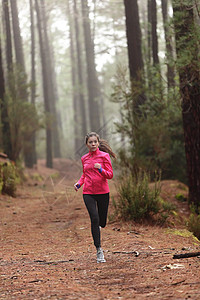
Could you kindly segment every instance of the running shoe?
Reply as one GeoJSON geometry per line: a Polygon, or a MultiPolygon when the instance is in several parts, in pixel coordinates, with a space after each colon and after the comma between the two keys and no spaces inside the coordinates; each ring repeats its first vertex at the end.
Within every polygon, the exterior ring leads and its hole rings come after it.
{"type": "Polygon", "coordinates": [[[98,248],[97,251],[97,263],[102,263],[106,262],[105,258],[104,257],[103,250],[100,248],[98,248]]]}

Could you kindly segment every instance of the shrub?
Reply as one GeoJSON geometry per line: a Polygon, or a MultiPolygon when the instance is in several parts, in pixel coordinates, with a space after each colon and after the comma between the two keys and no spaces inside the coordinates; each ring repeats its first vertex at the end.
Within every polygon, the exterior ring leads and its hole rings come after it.
{"type": "Polygon", "coordinates": [[[191,214],[188,221],[188,227],[189,231],[191,231],[194,235],[195,236],[200,240],[200,215],[191,214]]]}
{"type": "Polygon", "coordinates": [[[200,240],[200,216],[199,212],[200,214],[200,208],[197,214],[196,210],[197,211],[196,207],[192,206],[189,208],[191,209],[191,213],[188,220],[188,230],[191,231],[194,235],[195,236],[200,240]]]}
{"type": "Polygon", "coordinates": [[[19,160],[22,151],[27,154],[32,150],[32,144],[31,139],[34,133],[42,127],[43,123],[42,119],[44,119],[43,113],[39,113],[39,106],[38,108],[33,104],[28,101],[28,97],[31,85],[27,81],[27,76],[19,65],[14,64],[12,71],[8,72],[8,77],[5,94],[5,102],[7,107],[8,113],[8,120],[10,129],[12,149],[11,154],[8,156],[15,162],[19,160]]]}
{"type": "MultiPolygon", "coordinates": [[[[137,165],[143,169],[147,169],[152,171],[156,169],[162,169],[162,179],[177,179],[182,182],[187,183],[186,168],[186,163],[184,147],[184,140],[179,90],[177,87],[170,89],[167,94],[165,87],[160,84],[160,76],[155,69],[151,70],[153,82],[150,79],[151,87],[145,85],[149,80],[142,80],[139,82],[134,82],[130,85],[127,75],[124,71],[119,70],[116,79],[116,83],[113,87],[113,93],[111,99],[113,102],[120,103],[121,108],[120,113],[121,120],[116,123],[116,131],[122,136],[123,144],[121,148],[126,150],[122,156],[123,162],[132,161],[134,160],[137,165]],[[142,99],[142,104],[138,104],[138,99],[142,99]]],[[[131,167],[130,171],[135,164],[127,164],[131,167]]]]}
{"type": "Polygon", "coordinates": [[[179,193],[175,195],[175,197],[178,201],[182,202],[186,202],[187,200],[187,199],[183,194],[179,193]]]}
{"type": "Polygon", "coordinates": [[[16,192],[17,180],[16,167],[10,162],[5,162],[7,163],[0,164],[0,193],[5,194],[7,194],[13,197],[14,197],[16,192]]]}
{"type": "Polygon", "coordinates": [[[134,176],[130,175],[125,177],[121,182],[118,187],[119,198],[117,202],[115,200],[114,207],[117,214],[124,219],[135,220],[133,221],[140,222],[146,220],[151,221],[155,216],[159,223],[163,223],[168,219],[169,214],[175,207],[169,203],[167,203],[160,198],[160,193],[161,189],[160,182],[160,175],[155,179],[153,188],[150,188],[150,176],[147,172],[139,171],[138,175],[134,176]]]}

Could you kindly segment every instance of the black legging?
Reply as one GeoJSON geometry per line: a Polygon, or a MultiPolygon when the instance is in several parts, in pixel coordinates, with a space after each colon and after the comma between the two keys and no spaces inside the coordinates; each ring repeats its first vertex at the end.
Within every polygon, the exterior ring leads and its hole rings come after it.
{"type": "Polygon", "coordinates": [[[97,248],[101,247],[100,230],[99,226],[104,227],[106,226],[107,216],[109,201],[109,193],[105,193],[107,194],[97,194],[93,195],[87,194],[83,194],[83,198],[89,214],[91,221],[91,230],[94,242],[94,244],[97,248]]]}

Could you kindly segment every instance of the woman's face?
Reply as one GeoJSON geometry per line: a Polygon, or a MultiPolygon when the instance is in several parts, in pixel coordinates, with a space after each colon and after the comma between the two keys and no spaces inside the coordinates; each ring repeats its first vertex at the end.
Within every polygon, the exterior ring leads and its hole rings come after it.
{"type": "Polygon", "coordinates": [[[93,137],[89,137],[86,146],[87,144],[87,146],[90,152],[91,151],[96,151],[99,146],[99,144],[98,140],[96,136],[91,136],[93,137]]]}

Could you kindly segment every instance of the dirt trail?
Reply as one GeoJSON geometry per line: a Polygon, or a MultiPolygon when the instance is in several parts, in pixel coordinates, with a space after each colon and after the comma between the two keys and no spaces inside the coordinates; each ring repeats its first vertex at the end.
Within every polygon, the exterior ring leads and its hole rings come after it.
{"type": "MultiPolygon", "coordinates": [[[[55,174],[55,170],[50,171],[41,166],[34,174],[32,170],[32,179],[19,189],[16,199],[4,196],[0,196],[0,241],[1,245],[0,256],[0,299],[149,299],[200,299],[200,257],[173,260],[173,255],[179,253],[200,251],[200,243],[191,236],[173,235],[173,229],[145,226],[137,226],[131,223],[109,222],[106,228],[102,230],[102,244],[107,262],[103,264],[96,264],[96,255],[91,236],[89,219],[83,203],[81,191],[75,193],[71,187],[81,173],[78,165],[73,174],[70,165],[64,167],[64,161],[55,165],[63,172],[62,177],[52,180],[60,184],[54,186],[54,192],[50,189],[48,177],[51,173],[55,174]],[[37,182],[35,173],[42,173],[43,178],[47,178],[45,182],[37,182]]],[[[110,182],[111,195],[115,196],[115,189],[114,182],[110,182]]],[[[181,227],[179,233],[186,233],[181,227]]],[[[165,184],[164,193],[168,193],[165,184]]]]}

